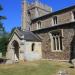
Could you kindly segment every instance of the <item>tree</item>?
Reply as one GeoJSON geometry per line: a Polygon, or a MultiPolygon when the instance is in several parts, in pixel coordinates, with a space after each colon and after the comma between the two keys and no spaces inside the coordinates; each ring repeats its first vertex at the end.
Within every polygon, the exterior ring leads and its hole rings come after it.
{"type": "Polygon", "coordinates": [[[6,54],[8,41],[8,37],[4,36],[1,38],[0,39],[0,51],[4,57],[6,54]]]}
{"type": "MultiPolygon", "coordinates": [[[[6,19],[6,17],[5,16],[1,16],[0,14],[0,29],[4,31],[5,31],[3,25],[2,20],[6,19]]],[[[0,11],[4,10],[3,9],[1,5],[0,6],[0,11]]]]}
{"type": "MultiPolygon", "coordinates": [[[[2,21],[7,18],[5,16],[1,16],[0,14],[0,52],[1,52],[3,56],[5,56],[7,49],[8,40],[8,36],[6,34],[5,27],[4,29],[2,21]]],[[[3,9],[1,5],[0,6],[0,11],[4,10],[3,9]]]]}
{"type": "MultiPolygon", "coordinates": [[[[0,16],[0,20],[5,19],[7,18],[4,16],[0,16]]],[[[0,11],[4,10],[3,9],[1,5],[0,6],[0,11]]]]}
{"type": "Polygon", "coordinates": [[[3,9],[1,5],[0,6],[0,10],[2,10],[3,9]]]}

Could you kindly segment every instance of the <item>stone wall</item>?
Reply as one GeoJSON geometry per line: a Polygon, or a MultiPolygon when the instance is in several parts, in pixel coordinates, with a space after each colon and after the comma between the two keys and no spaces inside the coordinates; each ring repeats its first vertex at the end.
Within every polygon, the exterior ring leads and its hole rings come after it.
{"type": "MultiPolygon", "coordinates": [[[[39,29],[50,27],[52,26],[52,18],[50,18],[43,20],[39,20],[41,23],[41,28],[39,29]]],[[[31,27],[31,31],[38,30],[38,28],[37,30],[38,21],[34,23],[32,23],[31,27]]]]}
{"type": "Polygon", "coordinates": [[[72,12],[70,10],[69,12],[65,12],[64,14],[64,12],[60,14],[57,15],[58,20],[58,24],[62,24],[71,22],[72,20],[72,12]]]}
{"type": "Polygon", "coordinates": [[[14,62],[18,59],[14,57],[17,56],[16,53],[15,54],[15,49],[13,45],[13,42],[16,41],[18,43],[19,47],[18,49],[17,47],[18,53],[17,54],[19,54],[19,60],[28,60],[29,61],[34,60],[38,60],[42,58],[42,53],[41,46],[41,42],[35,42],[23,40],[20,40],[18,36],[14,33],[14,34],[8,45],[7,54],[6,53],[6,58],[12,61],[13,62],[14,62]],[[33,48],[35,48],[33,52],[32,49],[32,43],[36,44],[35,45],[35,47],[33,48]]]}
{"type": "Polygon", "coordinates": [[[75,41],[75,29],[74,28],[71,28],[71,29],[64,29],[64,31],[63,31],[63,46],[64,46],[64,51],[66,53],[67,58],[72,59],[75,58],[75,42],[74,42],[75,41]],[[74,54],[73,54],[74,53],[74,54]],[[74,55],[74,56],[73,56],[74,55]]]}
{"type": "MultiPolygon", "coordinates": [[[[70,60],[71,56],[71,48],[72,50],[71,45],[72,47],[71,43],[73,40],[74,34],[74,30],[75,29],[71,28],[66,27],[68,28],[63,27],[62,30],[63,37],[62,40],[63,46],[63,50],[58,52],[54,51],[56,52],[52,52],[51,47],[51,40],[49,36],[49,32],[52,30],[50,30],[46,32],[42,31],[44,32],[35,33],[38,35],[42,38],[42,54],[44,59],[52,59],[65,60],[70,60]]],[[[58,28],[57,30],[61,29],[62,28],[58,28]]]]}
{"type": "Polygon", "coordinates": [[[6,58],[11,60],[15,60],[14,57],[14,52],[13,41],[17,40],[15,41],[19,42],[17,43],[20,44],[20,40],[19,39],[16,35],[17,34],[14,34],[11,40],[8,45],[7,49],[6,58]]]}
{"type": "Polygon", "coordinates": [[[30,61],[40,60],[42,57],[41,42],[38,42],[26,41],[25,45],[26,47],[24,53],[24,59],[30,61]],[[34,50],[32,52],[32,45],[34,42],[34,50]]]}
{"type": "MultiPolygon", "coordinates": [[[[66,23],[72,22],[73,19],[72,14],[73,16],[72,11],[71,9],[70,11],[66,12],[59,13],[48,17],[46,18],[42,18],[44,19],[40,20],[42,28],[41,26],[41,29],[49,27],[54,26],[53,19],[54,16],[57,16],[57,24],[55,25],[60,25],[66,23]]],[[[31,27],[31,31],[38,30],[37,27],[37,23],[39,20],[39,18],[36,22],[32,23],[31,27]]]]}

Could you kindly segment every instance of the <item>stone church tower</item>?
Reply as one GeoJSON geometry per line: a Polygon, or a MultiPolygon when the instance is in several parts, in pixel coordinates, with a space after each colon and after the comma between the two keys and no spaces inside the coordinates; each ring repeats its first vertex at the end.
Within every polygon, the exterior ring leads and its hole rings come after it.
{"type": "Polygon", "coordinates": [[[30,20],[30,19],[28,15],[28,5],[26,0],[23,0],[22,7],[22,24],[21,29],[24,31],[29,30],[30,20]]]}
{"type": "Polygon", "coordinates": [[[52,12],[52,8],[48,7],[48,6],[43,4],[38,0],[32,0],[32,2],[28,3],[27,0],[23,0],[22,7],[22,24],[21,28],[23,31],[28,30],[32,29],[31,28],[31,21],[36,18],[40,17],[49,13],[52,12]]]}

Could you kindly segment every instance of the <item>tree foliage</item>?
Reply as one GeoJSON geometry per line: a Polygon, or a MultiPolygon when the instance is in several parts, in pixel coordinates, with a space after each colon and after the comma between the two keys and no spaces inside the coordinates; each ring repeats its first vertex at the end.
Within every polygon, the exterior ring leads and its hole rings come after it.
{"type": "Polygon", "coordinates": [[[7,18],[4,16],[0,16],[0,20],[5,19],[7,18]]]}
{"type": "Polygon", "coordinates": [[[9,37],[4,36],[0,38],[0,53],[1,51],[4,57],[5,55],[7,50],[8,38],[9,37]]]}
{"type": "Polygon", "coordinates": [[[1,5],[0,6],[0,10],[2,10],[3,9],[1,5]]]}
{"type": "MultiPolygon", "coordinates": [[[[1,15],[0,16],[0,26],[3,27],[3,25],[2,20],[6,19],[6,17],[1,15]]],[[[0,6],[0,11],[4,10],[3,9],[1,5],[0,6]]]]}
{"type": "MultiPolygon", "coordinates": [[[[2,21],[7,18],[5,16],[1,16],[0,14],[0,51],[3,55],[4,56],[6,54],[8,41],[8,37],[6,36],[6,32],[4,27],[3,26],[3,22],[2,21]]],[[[1,5],[0,4],[0,13],[3,9],[1,5]]]]}

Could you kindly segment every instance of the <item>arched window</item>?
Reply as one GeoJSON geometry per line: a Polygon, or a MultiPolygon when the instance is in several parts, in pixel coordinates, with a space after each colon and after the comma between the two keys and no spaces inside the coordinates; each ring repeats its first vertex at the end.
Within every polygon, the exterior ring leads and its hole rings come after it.
{"type": "Polygon", "coordinates": [[[57,24],[57,16],[54,16],[53,19],[54,25],[57,24]]]}
{"type": "Polygon", "coordinates": [[[62,39],[62,31],[60,30],[56,31],[54,31],[50,32],[51,45],[52,51],[59,51],[63,50],[62,39]]]}
{"type": "Polygon", "coordinates": [[[40,29],[41,27],[41,21],[38,21],[37,24],[37,29],[40,29]]]}
{"type": "Polygon", "coordinates": [[[73,18],[75,21],[75,11],[73,11],[73,18]]]}
{"type": "Polygon", "coordinates": [[[35,49],[35,45],[36,44],[32,43],[32,51],[36,50],[35,49]]]}

